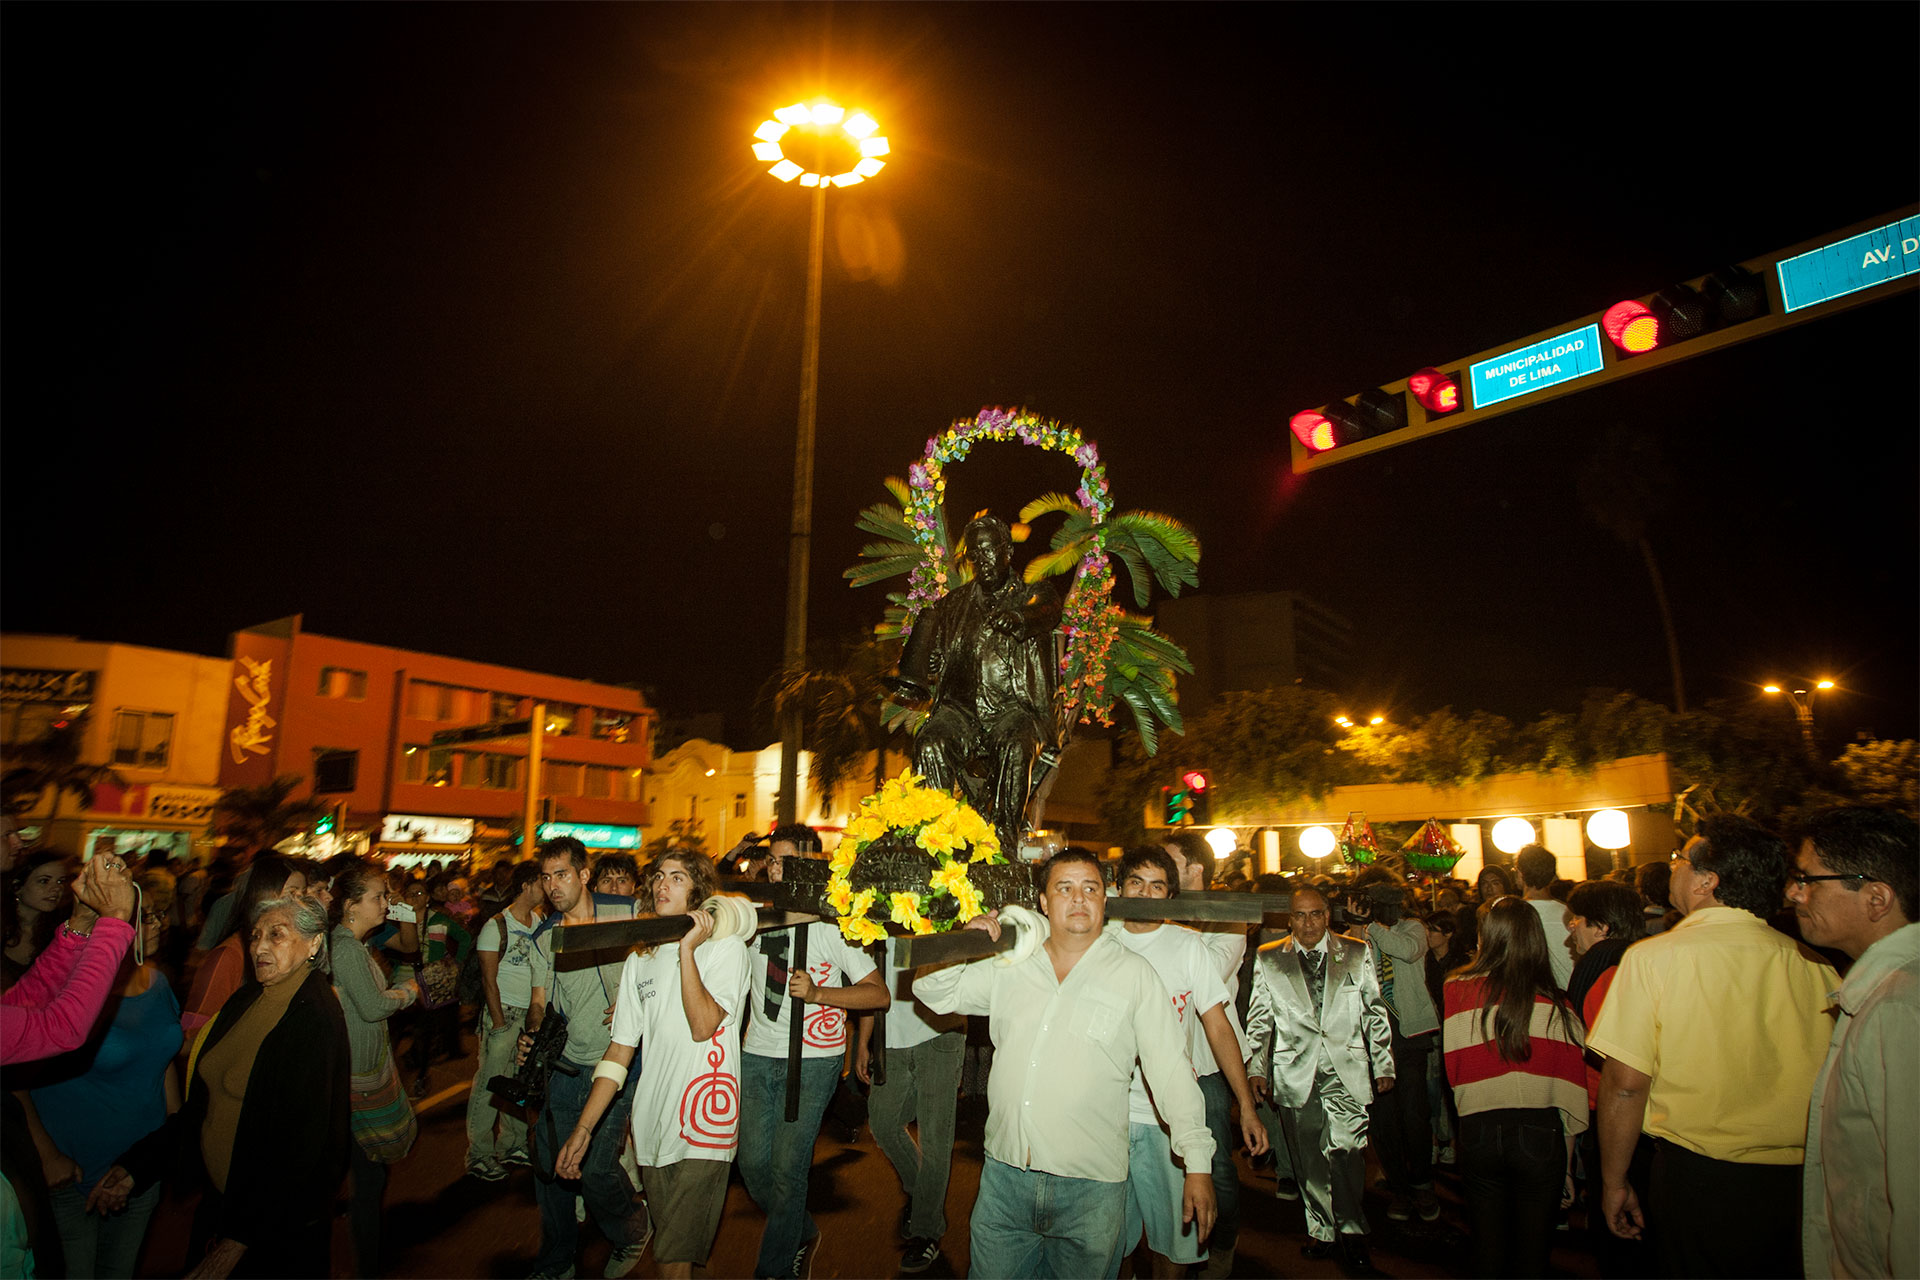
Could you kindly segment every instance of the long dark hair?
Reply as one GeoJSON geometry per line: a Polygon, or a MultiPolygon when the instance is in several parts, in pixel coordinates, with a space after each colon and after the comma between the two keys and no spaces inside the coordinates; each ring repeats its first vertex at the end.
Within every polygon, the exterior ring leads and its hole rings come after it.
{"type": "Polygon", "coordinates": [[[1556,1015],[1572,1027],[1573,1012],[1565,994],[1555,983],[1541,917],[1527,901],[1509,895],[1490,904],[1480,925],[1479,950],[1473,962],[1456,976],[1456,980],[1483,979],[1485,984],[1479,1019],[1480,1034],[1493,1040],[1501,1059],[1510,1063],[1526,1062],[1531,1057],[1531,1019],[1537,997],[1549,1000],[1556,1015]],[[1488,1036],[1488,1019],[1492,1019],[1492,1034],[1488,1036]]]}
{"type": "MultiPolygon", "coordinates": [[[[70,863],[69,856],[58,851],[43,849],[26,855],[5,878],[4,945],[10,948],[24,937],[20,917],[19,895],[34,872],[51,863],[70,863]]],[[[73,899],[71,883],[63,886],[60,900],[52,910],[38,913],[33,923],[32,946],[36,955],[52,941],[56,928],[71,914],[73,899]]]]}
{"type": "Polygon", "coordinates": [[[252,915],[257,903],[282,897],[286,883],[296,871],[306,874],[307,866],[305,861],[278,854],[262,853],[254,858],[247,872],[246,888],[230,913],[220,941],[236,935],[240,936],[244,945],[250,935],[252,915]]]}

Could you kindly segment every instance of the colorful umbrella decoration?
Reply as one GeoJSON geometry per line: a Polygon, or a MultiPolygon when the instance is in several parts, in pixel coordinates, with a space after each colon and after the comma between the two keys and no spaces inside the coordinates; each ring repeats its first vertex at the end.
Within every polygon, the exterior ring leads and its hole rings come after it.
{"type": "Polygon", "coordinates": [[[1444,874],[1450,872],[1465,852],[1436,818],[1429,818],[1413,847],[1406,854],[1409,865],[1423,872],[1444,874]]]}
{"type": "Polygon", "coordinates": [[[1371,824],[1362,813],[1349,812],[1338,845],[1341,860],[1347,863],[1363,865],[1373,863],[1380,854],[1381,850],[1371,824]],[[1356,831],[1356,817],[1359,825],[1356,831]]]}

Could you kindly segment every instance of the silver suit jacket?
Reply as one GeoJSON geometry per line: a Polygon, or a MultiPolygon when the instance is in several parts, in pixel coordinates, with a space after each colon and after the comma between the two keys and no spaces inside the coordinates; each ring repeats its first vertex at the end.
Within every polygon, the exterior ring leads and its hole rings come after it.
{"type": "Polygon", "coordinates": [[[1293,937],[1261,947],[1255,964],[1246,1030],[1250,1048],[1248,1074],[1268,1079],[1277,1105],[1302,1108],[1311,1096],[1319,1049],[1324,1043],[1336,1073],[1351,1096],[1363,1104],[1373,1098],[1373,1079],[1394,1076],[1388,1014],[1367,943],[1331,932],[1327,936],[1329,953],[1321,1009],[1311,1008],[1307,979],[1293,937]]]}

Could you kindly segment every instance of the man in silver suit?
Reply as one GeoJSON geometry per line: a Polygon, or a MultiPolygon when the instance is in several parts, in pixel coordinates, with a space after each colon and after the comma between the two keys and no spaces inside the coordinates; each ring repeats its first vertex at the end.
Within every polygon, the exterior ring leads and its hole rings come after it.
{"type": "Polygon", "coordinates": [[[1367,943],[1329,932],[1329,902],[1321,891],[1305,885],[1292,893],[1289,937],[1260,949],[1254,971],[1247,1025],[1250,1087],[1256,1095],[1272,1097],[1303,1198],[1312,1242],[1301,1251],[1308,1258],[1325,1258],[1339,1251],[1344,1268],[1353,1275],[1379,1275],[1368,1258],[1363,1204],[1368,1103],[1395,1085],[1389,1018],[1367,943]]]}

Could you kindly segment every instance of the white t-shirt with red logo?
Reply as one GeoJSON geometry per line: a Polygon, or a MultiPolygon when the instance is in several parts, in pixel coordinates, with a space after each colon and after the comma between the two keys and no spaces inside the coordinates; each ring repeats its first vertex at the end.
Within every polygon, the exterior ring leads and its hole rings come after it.
{"type": "Polygon", "coordinates": [[[709,1040],[694,1040],[681,991],[681,953],[677,944],[663,944],[646,953],[628,955],[621,973],[612,1030],[612,1042],[640,1048],[630,1119],[636,1161],[642,1166],[661,1167],[687,1159],[732,1160],[737,1145],[740,1104],[740,1023],[748,992],[748,952],[740,938],[708,939],[696,949],[694,959],[701,981],[723,1012],[722,1026],[709,1040]]]}
{"type": "MultiPolygon", "coordinates": [[[[1132,933],[1116,922],[1106,927],[1116,940],[1149,962],[1167,990],[1182,1033],[1183,1047],[1191,1041],[1193,1029],[1205,1011],[1231,999],[1219,975],[1216,958],[1196,932],[1167,924],[1146,933],[1132,933]]],[[[1132,1123],[1160,1124],[1137,1062],[1129,1086],[1129,1116],[1132,1123]]],[[[1211,1070],[1219,1070],[1208,1049],[1206,1064],[1211,1070]]],[[[1189,1049],[1189,1062],[1193,1062],[1193,1051],[1189,1049]]]]}
{"type": "MultiPolygon", "coordinates": [[[[785,1059],[789,1045],[788,1019],[792,1002],[787,985],[797,930],[767,930],[756,935],[748,958],[751,1020],[742,1041],[746,1053],[785,1059]]],[[[856,983],[878,969],[867,952],[846,942],[835,925],[815,923],[803,926],[807,932],[807,971],[818,986],[856,983]]],[[[811,1003],[803,1007],[802,1052],[804,1058],[840,1057],[847,1045],[847,1021],[844,1009],[811,1003]]]]}

